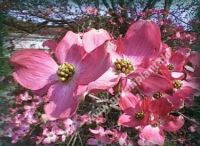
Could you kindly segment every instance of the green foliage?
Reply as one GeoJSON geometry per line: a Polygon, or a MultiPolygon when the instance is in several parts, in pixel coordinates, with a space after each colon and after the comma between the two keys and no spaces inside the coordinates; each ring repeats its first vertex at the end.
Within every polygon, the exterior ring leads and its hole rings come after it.
{"type": "Polygon", "coordinates": [[[9,51],[4,48],[3,47],[4,38],[6,34],[6,32],[3,24],[4,16],[1,12],[0,15],[0,77],[9,75],[10,71],[10,69],[8,61],[9,51]]]}

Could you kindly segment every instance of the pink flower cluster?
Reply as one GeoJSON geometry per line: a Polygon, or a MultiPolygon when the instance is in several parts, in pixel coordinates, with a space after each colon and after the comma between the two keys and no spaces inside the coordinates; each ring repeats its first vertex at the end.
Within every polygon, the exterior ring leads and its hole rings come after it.
{"type": "MultiPolygon", "coordinates": [[[[53,54],[44,51],[33,49],[27,49],[14,52],[10,59],[11,63],[14,67],[13,78],[22,86],[28,89],[45,100],[44,104],[45,118],[48,120],[64,119],[64,129],[60,129],[59,127],[50,125],[43,129],[43,143],[50,143],[59,140],[64,141],[67,136],[72,134],[79,126],[68,128],[69,124],[74,122],[69,119],[74,117],[81,101],[84,104],[85,95],[99,93],[105,91],[114,96],[119,94],[119,101],[117,105],[122,112],[119,116],[117,124],[121,127],[130,127],[139,131],[139,145],[164,145],[165,136],[163,132],[174,132],[180,129],[184,123],[184,118],[179,114],[179,110],[185,106],[195,95],[199,95],[199,83],[200,77],[199,73],[200,69],[199,58],[200,54],[188,48],[180,48],[175,51],[161,40],[161,34],[159,26],[151,20],[139,20],[130,26],[124,37],[120,37],[115,40],[106,30],[100,29],[101,30],[92,29],[84,33],[74,33],[70,31],[66,34],[60,42],[50,41],[45,42],[44,45],[50,48],[53,54]],[[138,85],[133,86],[137,81],[138,85]],[[162,56],[166,56],[163,61],[162,56]]],[[[110,144],[119,140],[119,144],[123,146],[133,145],[127,134],[115,129],[111,130],[104,130],[101,126],[94,130],[90,129],[91,133],[95,136],[89,139],[87,143],[91,145],[101,145],[110,144]]]]}
{"type": "Polygon", "coordinates": [[[70,118],[59,120],[49,121],[49,120],[45,114],[41,111],[41,109],[45,103],[45,101],[40,99],[42,99],[42,98],[38,96],[32,96],[27,92],[25,92],[20,94],[15,97],[15,101],[16,107],[10,108],[10,114],[7,115],[3,117],[1,117],[1,120],[6,124],[3,135],[12,139],[11,143],[18,143],[16,142],[23,140],[21,139],[28,138],[33,140],[38,144],[50,144],[58,142],[65,142],[67,138],[71,136],[76,133],[78,129],[86,123],[88,119],[88,115],[81,115],[83,116],[76,115],[70,118]],[[34,132],[35,130],[37,131],[38,130],[40,132],[34,132]]]}
{"type": "Polygon", "coordinates": [[[100,126],[95,129],[90,129],[90,132],[95,136],[93,137],[88,139],[87,142],[88,145],[94,145],[103,146],[107,144],[110,144],[117,143],[121,146],[133,146],[133,143],[128,136],[127,133],[124,133],[119,131],[115,129],[108,130],[104,130],[104,128],[100,126]]]}
{"type": "Polygon", "coordinates": [[[10,108],[9,110],[10,112],[11,113],[3,117],[0,118],[2,118],[1,120],[5,122],[8,125],[6,125],[4,134],[7,136],[12,138],[12,143],[15,143],[22,139],[29,134],[29,133],[31,129],[31,125],[37,124],[39,119],[39,116],[37,112],[36,111],[39,106],[40,108],[40,105],[42,102],[41,98],[37,96],[33,96],[33,97],[28,94],[28,92],[26,92],[19,94],[15,99],[16,107],[10,108]],[[24,102],[31,102],[28,104],[24,104],[24,102]]]}

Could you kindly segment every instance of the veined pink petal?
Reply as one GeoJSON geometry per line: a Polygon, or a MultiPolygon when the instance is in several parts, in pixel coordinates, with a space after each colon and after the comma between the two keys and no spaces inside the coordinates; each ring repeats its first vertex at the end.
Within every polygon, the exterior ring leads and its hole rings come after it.
{"type": "Polygon", "coordinates": [[[124,51],[123,38],[119,37],[116,41],[117,46],[116,51],[117,53],[122,54],[124,51]]]}
{"type": "Polygon", "coordinates": [[[133,119],[133,116],[127,114],[123,114],[119,117],[118,121],[118,125],[121,125],[125,127],[135,127],[136,125],[136,124],[133,119]]]}
{"type": "Polygon", "coordinates": [[[192,66],[195,67],[199,67],[200,65],[200,53],[198,52],[192,52],[188,58],[188,62],[192,63],[192,66]]]}
{"type": "Polygon", "coordinates": [[[55,84],[50,87],[48,92],[49,102],[45,107],[45,111],[48,116],[49,114],[49,117],[62,118],[67,118],[73,115],[75,112],[77,108],[79,101],[78,102],[78,97],[74,96],[73,94],[76,87],[76,86],[72,81],[70,82],[65,84],[60,82],[55,84]]]}
{"type": "Polygon", "coordinates": [[[160,117],[164,117],[172,111],[172,106],[170,102],[169,104],[169,101],[165,98],[159,98],[161,99],[153,100],[151,103],[151,108],[150,108],[152,112],[152,113],[156,114],[160,117]]]}
{"type": "Polygon", "coordinates": [[[173,110],[178,110],[182,108],[183,106],[184,108],[184,100],[178,96],[174,95],[172,96],[168,96],[166,97],[173,106],[173,110]]]}
{"type": "Polygon", "coordinates": [[[119,105],[120,107],[123,111],[130,108],[135,108],[135,107],[138,103],[140,100],[140,98],[136,96],[129,92],[122,92],[121,95],[119,102],[119,105]]]}
{"type": "Polygon", "coordinates": [[[49,54],[45,52],[40,50],[30,49],[26,49],[24,50],[18,51],[13,54],[10,59],[11,62],[14,66],[14,70],[13,75],[15,80],[24,87],[33,90],[38,90],[51,83],[57,79],[56,73],[58,66],[54,60],[53,60],[49,54]]]}
{"type": "Polygon", "coordinates": [[[94,50],[90,53],[87,54],[80,64],[80,73],[79,84],[84,85],[88,84],[88,83],[96,80],[97,79],[109,69],[110,65],[110,56],[103,44],[94,50]]]}
{"type": "Polygon", "coordinates": [[[102,29],[96,30],[97,29],[92,29],[89,31],[84,33],[83,36],[83,45],[86,51],[87,53],[88,51],[88,53],[92,51],[101,45],[106,41],[111,39],[110,35],[109,34],[106,30],[102,29]]]}
{"type": "Polygon", "coordinates": [[[183,86],[187,86],[191,87],[195,89],[200,89],[200,83],[199,85],[200,79],[200,77],[196,77],[190,76],[192,77],[189,76],[186,78],[187,79],[182,81],[183,85],[183,86]]]}
{"type": "Polygon", "coordinates": [[[179,90],[177,90],[174,94],[174,96],[178,96],[180,98],[184,99],[190,97],[192,97],[194,93],[194,89],[192,87],[188,86],[184,86],[179,90]]]}
{"type": "Polygon", "coordinates": [[[153,74],[151,75],[142,82],[142,89],[144,92],[145,93],[152,93],[156,91],[157,89],[157,91],[166,92],[166,93],[171,92],[172,88],[171,83],[164,77],[157,74],[157,75],[155,74],[153,74]]]}
{"type": "Polygon", "coordinates": [[[163,131],[159,129],[161,128],[157,127],[153,127],[150,125],[148,125],[144,127],[141,131],[139,135],[140,139],[138,142],[139,145],[144,146],[157,145],[162,146],[164,145],[164,141],[165,139],[163,131]]]}
{"type": "Polygon", "coordinates": [[[185,61],[186,57],[180,53],[176,52],[177,53],[172,53],[172,55],[170,59],[170,63],[173,64],[175,72],[176,71],[182,71],[183,69],[183,68],[185,61]]]}
{"type": "Polygon", "coordinates": [[[55,54],[59,62],[60,64],[61,62],[61,64],[65,62],[66,56],[66,55],[71,47],[74,45],[78,45],[82,46],[82,41],[80,37],[81,34],[77,34],[72,32],[73,31],[68,31],[66,34],[58,44],[55,50],[55,54]]]}
{"type": "Polygon", "coordinates": [[[160,52],[161,44],[161,36],[159,27],[153,22],[148,20],[149,21],[143,20],[139,20],[131,25],[128,30],[125,37],[123,45],[124,45],[124,47],[125,55],[130,56],[134,56],[142,58],[151,57],[159,53],[160,52]]]}
{"type": "MultiPolygon", "coordinates": [[[[141,80],[139,88],[147,95],[151,95],[155,93],[156,92],[160,91],[161,92],[172,93],[172,85],[170,80],[163,76],[159,74],[153,73],[148,73],[151,74],[147,77],[143,79],[139,73],[140,72],[134,72],[128,76],[130,76],[130,78],[134,78],[133,79],[137,77],[140,77],[141,80]]],[[[140,70],[142,71],[141,73],[145,70],[140,70]]]]}
{"type": "Polygon", "coordinates": [[[170,118],[168,122],[167,120],[166,122],[162,127],[165,131],[174,132],[180,129],[184,124],[184,118],[181,116],[177,116],[179,117],[175,117],[171,120],[170,118]]]}
{"type": "Polygon", "coordinates": [[[181,48],[176,51],[176,52],[180,53],[185,56],[188,56],[190,54],[191,50],[190,48],[181,48]]]}

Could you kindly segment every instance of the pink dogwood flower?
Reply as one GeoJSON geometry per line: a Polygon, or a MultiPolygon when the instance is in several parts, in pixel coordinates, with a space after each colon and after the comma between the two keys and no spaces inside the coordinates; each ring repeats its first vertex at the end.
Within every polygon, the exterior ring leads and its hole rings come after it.
{"type": "Polygon", "coordinates": [[[170,81],[172,85],[173,91],[170,95],[164,96],[172,103],[174,107],[174,109],[178,109],[183,107],[184,103],[185,100],[192,97],[192,96],[200,94],[199,93],[200,88],[199,79],[199,75],[197,75],[198,70],[199,70],[197,66],[198,62],[198,57],[191,57],[194,56],[198,56],[198,53],[190,52],[192,51],[188,48],[181,48],[172,53],[171,51],[171,56],[168,61],[163,64],[162,65],[160,69],[160,73],[164,76],[170,81]],[[192,59],[192,58],[196,58],[197,59],[192,59]]]}
{"type": "Polygon", "coordinates": [[[183,126],[184,122],[184,120],[182,116],[177,116],[177,117],[170,114],[173,110],[172,106],[168,101],[166,98],[161,98],[151,102],[150,111],[151,109],[151,124],[145,126],[140,128],[140,132],[139,136],[140,138],[138,142],[141,146],[157,145],[161,146],[164,145],[165,138],[164,133],[164,131],[172,132],[176,132],[177,131],[183,126]]]}
{"type": "Polygon", "coordinates": [[[88,50],[92,50],[91,52],[87,53],[81,44],[81,38],[76,34],[72,32],[68,32],[62,40],[58,44],[55,50],[55,55],[57,59],[58,65],[54,60],[48,53],[40,50],[28,49],[18,51],[13,54],[12,55],[10,60],[14,67],[13,77],[19,84],[26,88],[36,91],[41,90],[44,94],[48,91],[47,95],[49,102],[45,107],[46,114],[52,117],[59,118],[63,118],[71,116],[75,111],[79,102],[79,97],[77,97],[77,89],[79,85],[87,86],[90,82],[94,81],[99,77],[107,70],[110,65],[110,61],[109,56],[104,45],[97,43],[92,45],[94,46],[89,45],[88,50]],[[94,48],[97,44],[99,47],[94,48]]]}
{"type": "Polygon", "coordinates": [[[126,34],[124,38],[118,38],[117,42],[112,40],[107,42],[107,50],[111,55],[112,64],[110,68],[99,78],[94,82],[90,83],[88,87],[90,91],[91,90],[99,89],[105,90],[109,89],[115,85],[117,84],[121,77],[126,77],[135,72],[137,73],[141,72],[139,70],[140,67],[145,67],[145,64],[150,61],[157,57],[160,51],[161,45],[161,36],[159,27],[153,22],[144,20],[139,20],[131,25],[126,33],[126,34]]]}
{"type": "Polygon", "coordinates": [[[121,125],[127,127],[134,127],[132,128],[139,126],[143,126],[148,124],[150,120],[150,107],[152,98],[148,97],[147,98],[142,100],[143,99],[138,99],[138,97],[129,94],[128,96],[125,96],[120,99],[119,104],[121,108],[124,112],[119,118],[118,121],[118,125],[121,125]]]}

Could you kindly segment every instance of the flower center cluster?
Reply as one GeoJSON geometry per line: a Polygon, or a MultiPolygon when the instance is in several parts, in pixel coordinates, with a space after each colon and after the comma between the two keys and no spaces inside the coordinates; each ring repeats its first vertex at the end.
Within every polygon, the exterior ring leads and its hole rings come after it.
{"type": "Polygon", "coordinates": [[[145,115],[144,112],[137,112],[135,115],[135,119],[138,120],[142,120],[143,119],[145,115]]]}
{"type": "Polygon", "coordinates": [[[75,72],[75,68],[74,65],[73,65],[69,63],[66,62],[60,65],[59,66],[57,72],[57,74],[60,80],[63,82],[69,81],[69,79],[73,76],[75,72]]]}
{"type": "Polygon", "coordinates": [[[174,68],[173,64],[168,64],[167,67],[169,70],[173,70],[174,68]]]}
{"type": "Polygon", "coordinates": [[[153,94],[153,97],[156,99],[158,99],[162,97],[162,92],[158,92],[160,91],[156,92],[153,94]]]}
{"type": "Polygon", "coordinates": [[[129,61],[122,59],[118,60],[118,58],[115,63],[114,62],[116,70],[122,73],[127,74],[134,70],[133,66],[129,61]]]}
{"type": "Polygon", "coordinates": [[[177,89],[180,89],[182,87],[182,83],[181,80],[174,80],[173,83],[173,87],[177,89]]]}

